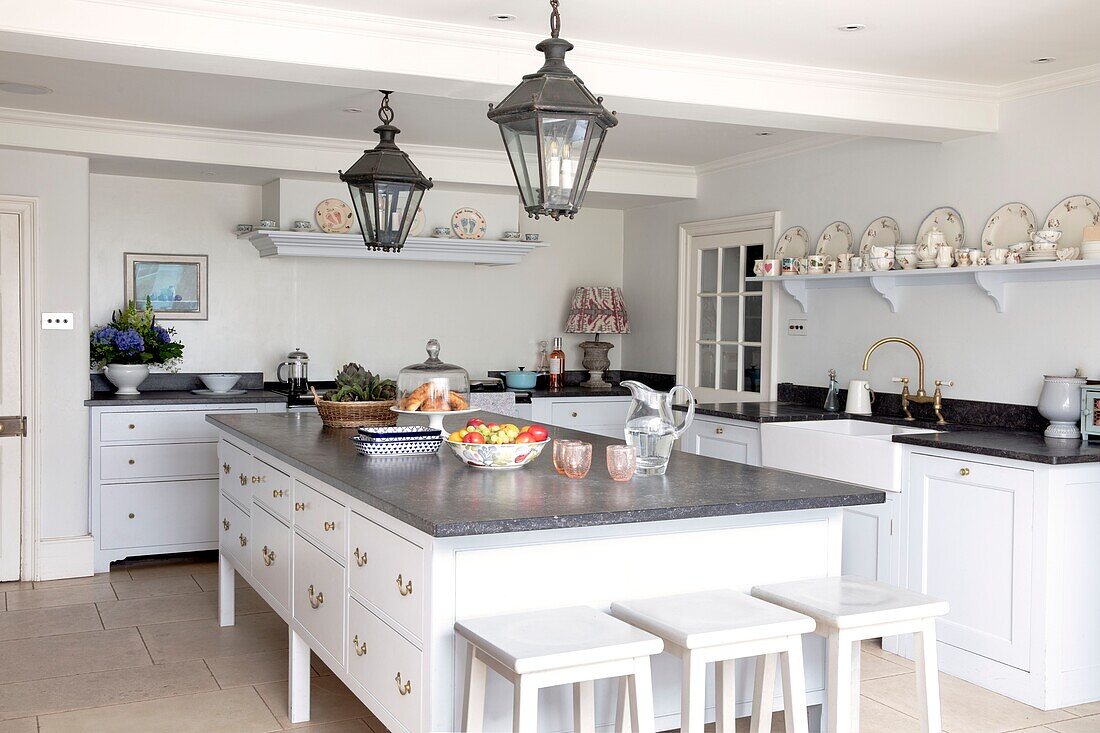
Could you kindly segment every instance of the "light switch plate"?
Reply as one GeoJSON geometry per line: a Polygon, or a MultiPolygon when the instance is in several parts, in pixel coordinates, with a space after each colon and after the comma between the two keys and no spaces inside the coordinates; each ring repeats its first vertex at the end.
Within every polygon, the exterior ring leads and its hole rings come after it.
{"type": "Polygon", "coordinates": [[[68,313],[53,313],[42,313],[42,330],[74,330],[74,314],[70,312],[68,313]]]}
{"type": "Polygon", "coordinates": [[[807,335],[807,319],[790,319],[788,322],[788,335],[797,336],[803,336],[807,335]]]}

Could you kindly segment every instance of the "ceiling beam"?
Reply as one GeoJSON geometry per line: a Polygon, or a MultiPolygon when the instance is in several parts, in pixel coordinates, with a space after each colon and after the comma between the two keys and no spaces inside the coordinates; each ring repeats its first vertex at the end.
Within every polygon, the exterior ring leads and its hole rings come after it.
{"type": "MultiPolygon", "coordinates": [[[[42,0],[9,4],[0,16],[0,50],[85,60],[358,88],[393,88],[405,93],[498,102],[523,74],[533,71],[541,61],[532,47],[539,38],[518,32],[412,20],[355,12],[312,8],[270,0],[174,0],[171,6],[150,0],[42,0]]],[[[837,133],[940,141],[997,131],[999,90],[992,86],[922,80],[584,42],[570,55],[571,65],[616,110],[631,114],[837,133]]]]}

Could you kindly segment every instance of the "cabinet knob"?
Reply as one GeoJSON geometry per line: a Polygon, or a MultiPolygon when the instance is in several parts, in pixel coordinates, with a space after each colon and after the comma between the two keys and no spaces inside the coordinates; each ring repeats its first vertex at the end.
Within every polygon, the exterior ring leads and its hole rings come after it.
{"type": "Polygon", "coordinates": [[[128,429],[133,430],[137,427],[136,426],[135,424],[129,424],[128,427],[128,429]]]}
{"type": "Polygon", "coordinates": [[[225,474],[229,474],[231,470],[231,466],[227,463],[223,463],[222,465],[223,473],[225,474]]]}
{"type": "Polygon", "coordinates": [[[359,567],[362,567],[366,565],[368,561],[367,553],[363,552],[358,548],[356,548],[353,554],[359,567]]]}
{"type": "Polygon", "coordinates": [[[132,458],[128,460],[128,465],[135,465],[135,459],[132,458]]]}
{"type": "Polygon", "coordinates": [[[303,502],[295,502],[295,503],[294,507],[295,511],[304,511],[306,508],[306,504],[303,502]]]}
{"type": "Polygon", "coordinates": [[[354,649],[357,656],[364,656],[367,652],[367,646],[366,642],[360,643],[357,634],[352,641],[352,645],[354,649]]]}
{"type": "Polygon", "coordinates": [[[404,583],[401,573],[396,580],[398,590],[401,596],[407,596],[413,594],[413,585],[411,580],[404,583]]]}
{"type": "Polygon", "coordinates": [[[575,418],[578,417],[578,413],[574,411],[575,412],[571,412],[571,417],[575,418]]]}
{"type": "Polygon", "coordinates": [[[410,694],[412,691],[411,681],[406,681],[402,682],[401,675],[399,672],[395,678],[399,693],[403,696],[410,694]]]}
{"type": "Polygon", "coordinates": [[[243,547],[247,546],[248,542],[248,538],[243,535],[243,533],[239,534],[239,539],[241,547],[243,547]]]}
{"type": "Polygon", "coordinates": [[[307,596],[310,604],[313,609],[317,609],[324,603],[323,593],[318,593],[314,596],[314,587],[312,584],[308,587],[307,596]]]}
{"type": "Polygon", "coordinates": [[[336,522],[329,522],[327,521],[323,523],[323,527],[324,531],[334,531],[336,528],[336,522]]]}
{"type": "Polygon", "coordinates": [[[960,476],[961,476],[965,477],[970,475],[970,469],[966,467],[962,467],[964,468],[960,468],[959,472],[960,476]]]}
{"type": "Polygon", "coordinates": [[[223,529],[224,531],[228,531],[231,525],[231,524],[227,518],[223,518],[222,523],[223,529]]]}
{"type": "Polygon", "coordinates": [[[129,513],[128,516],[129,519],[133,519],[135,518],[135,514],[133,513],[129,513]]]}
{"type": "Polygon", "coordinates": [[[284,495],[284,491],[276,489],[272,491],[273,498],[280,498],[284,495]]]}
{"type": "Polygon", "coordinates": [[[724,428],[720,427],[716,427],[715,430],[715,434],[720,435],[724,434],[724,428]]]}
{"type": "Polygon", "coordinates": [[[276,553],[272,551],[266,546],[264,546],[261,551],[262,558],[264,562],[265,566],[270,566],[274,564],[276,557],[276,553]]]}

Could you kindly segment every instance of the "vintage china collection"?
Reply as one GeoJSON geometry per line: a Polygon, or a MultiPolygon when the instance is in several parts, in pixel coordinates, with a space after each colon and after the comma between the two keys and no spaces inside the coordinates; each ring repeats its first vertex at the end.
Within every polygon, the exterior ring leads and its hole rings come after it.
{"type": "Polygon", "coordinates": [[[868,225],[860,239],[858,254],[866,260],[869,256],[869,251],[872,246],[896,246],[901,244],[901,234],[899,225],[893,217],[883,216],[875,219],[868,225]]]}
{"type": "Polygon", "coordinates": [[[486,232],[486,220],[480,212],[470,207],[462,207],[454,212],[451,221],[451,228],[455,236],[460,239],[480,239],[484,237],[486,232]]]}
{"type": "Polygon", "coordinates": [[[350,206],[339,199],[330,198],[324,200],[318,204],[315,210],[315,218],[322,231],[326,233],[346,233],[350,231],[354,214],[350,206]]]}
{"type": "Polygon", "coordinates": [[[828,225],[822,233],[818,240],[816,250],[816,255],[832,256],[851,251],[852,243],[852,233],[850,227],[842,221],[837,221],[828,225]]]}
{"type": "Polygon", "coordinates": [[[1085,228],[1100,225],[1100,206],[1094,198],[1084,195],[1076,195],[1065,198],[1054,207],[1048,215],[1044,225],[1047,230],[1059,230],[1065,234],[1060,242],[1059,247],[1073,247],[1081,245],[1085,228]]]}
{"type": "Polygon", "coordinates": [[[953,207],[941,207],[934,210],[927,215],[918,229],[917,242],[923,241],[928,232],[935,228],[944,234],[947,244],[953,247],[961,246],[965,240],[965,228],[961,215],[953,207]]]}
{"type": "Polygon", "coordinates": [[[987,221],[982,233],[981,244],[982,249],[987,252],[991,249],[998,247],[1006,247],[1010,244],[1023,241],[1029,241],[1035,231],[1035,217],[1031,209],[1025,204],[1016,202],[1004,205],[995,211],[987,221]]]}
{"type": "Polygon", "coordinates": [[[789,228],[780,235],[774,250],[773,257],[780,259],[792,257],[796,258],[805,256],[809,250],[809,236],[806,229],[800,226],[795,226],[789,228]]]}

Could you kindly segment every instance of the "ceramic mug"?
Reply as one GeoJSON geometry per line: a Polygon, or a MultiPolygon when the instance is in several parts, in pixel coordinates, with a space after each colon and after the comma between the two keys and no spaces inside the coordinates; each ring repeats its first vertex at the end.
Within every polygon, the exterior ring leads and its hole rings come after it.
{"type": "Polygon", "coordinates": [[[521,237],[521,233],[518,231],[505,231],[503,234],[502,239],[508,241],[518,241],[521,237]]]}
{"type": "Polygon", "coordinates": [[[799,258],[798,258],[800,273],[804,274],[808,272],[809,268],[809,256],[804,256],[799,258]]]}
{"type": "Polygon", "coordinates": [[[826,274],[835,274],[838,269],[838,264],[836,260],[829,259],[825,264],[824,270],[826,274]]]}
{"type": "Polygon", "coordinates": [[[837,266],[837,271],[842,272],[847,272],[851,270],[851,265],[853,257],[853,254],[848,252],[837,254],[836,258],[837,266]]]}
{"type": "Polygon", "coordinates": [[[976,261],[976,265],[981,267],[988,266],[990,263],[989,257],[984,255],[978,257],[976,261]]]}
{"type": "Polygon", "coordinates": [[[825,268],[828,261],[826,255],[815,254],[807,256],[807,269],[810,274],[821,274],[825,272],[825,268]]]}
{"type": "Polygon", "coordinates": [[[251,233],[254,227],[250,224],[237,224],[236,227],[236,231],[238,234],[251,233]]]}
{"type": "Polygon", "coordinates": [[[1009,253],[1009,248],[991,248],[987,253],[989,263],[993,265],[1002,265],[1006,263],[1009,253]]]}
{"type": "Polygon", "coordinates": [[[1028,242],[1020,242],[1008,246],[1009,252],[1022,253],[1029,250],[1032,245],[1028,242]]]}
{"type": "Polygon", "coordinates": [[[873,258],[881,258],[888,257],[893,258],[895,253],[895,248],[891,246],[879,246],[875,245],[870,248],[870,253],[873,258]]]}
{"type": "Polygon", "coordinates": [[[1018,251],[1011,251],[1008,255],[1006,260],[1006,264],[1015,265],[1021,263],[1022,259],[1021,253],[1018,251]]]}
{"type": "Polygon", "coordinates": [[[524,241],[529,242],[538,242],[540,238],[540,235],[536,233],[527,233],[523,235],[524,241]]]}
{"type": "Polygon", "coordinates": [[[862,257],[858,256],[853,256],[850,260],[850,268],[852,272],[862,272],[864,268],[864,262],[862,257]]]}
{"type": "Polygon", "coordinates": [[[908,270],[915,269],[917,264],[917,256],[914,254],[897,255],[897,262],[903,270],[908,270]]]}
{"type": "Polygon", "coordinates": [[[433,227],[433,237],[450,237],[452,233],[450,227],[433,227]]]}
{"type": "Polygon", "coordinates": [[[942,245],[938,248],[935,261],[938,267],[943,268],[951,268],[954,264],[954,248],[948,245],[942,245]]]}
{"type": "Polygon", "coordinates": [[[781,260],[781,271],[782,275],[796,275],[800,274],[800,263],[798,258],[788,257],[781,260]]]}
{"type": "Polygon", "coordinates": [[[960,249],[955,252],[955,263],[960,267],[967,267],[972,264],[971,253],[970,249],[960,249]]]}
{"type": "Polygon", "coordinates": [[[259,227],[262,229],[273,229],[277,226],[275,220],[265,219],[259,221],[259,227]]]}
{"type": "Polygon", "coordinates": [[[755,262],[753,271],[756,276],[761,277],[769,277],[778,275],[780,272],[781,264],[779,260],[775,259],[762,259],[755,262]]]}
{"type": "Polygon", "coordinates": [[[311,231],[313,226],[311,221],[303,220],[295,220],[293,224],[294,229],[298,231],[311,231]]]}
{"type": "Polygon", "coordinates": [[[892,269],[895,260],[891,257],[876,257],[871,259],[871,264],[874,271],[886,271],[892,269]]]}

